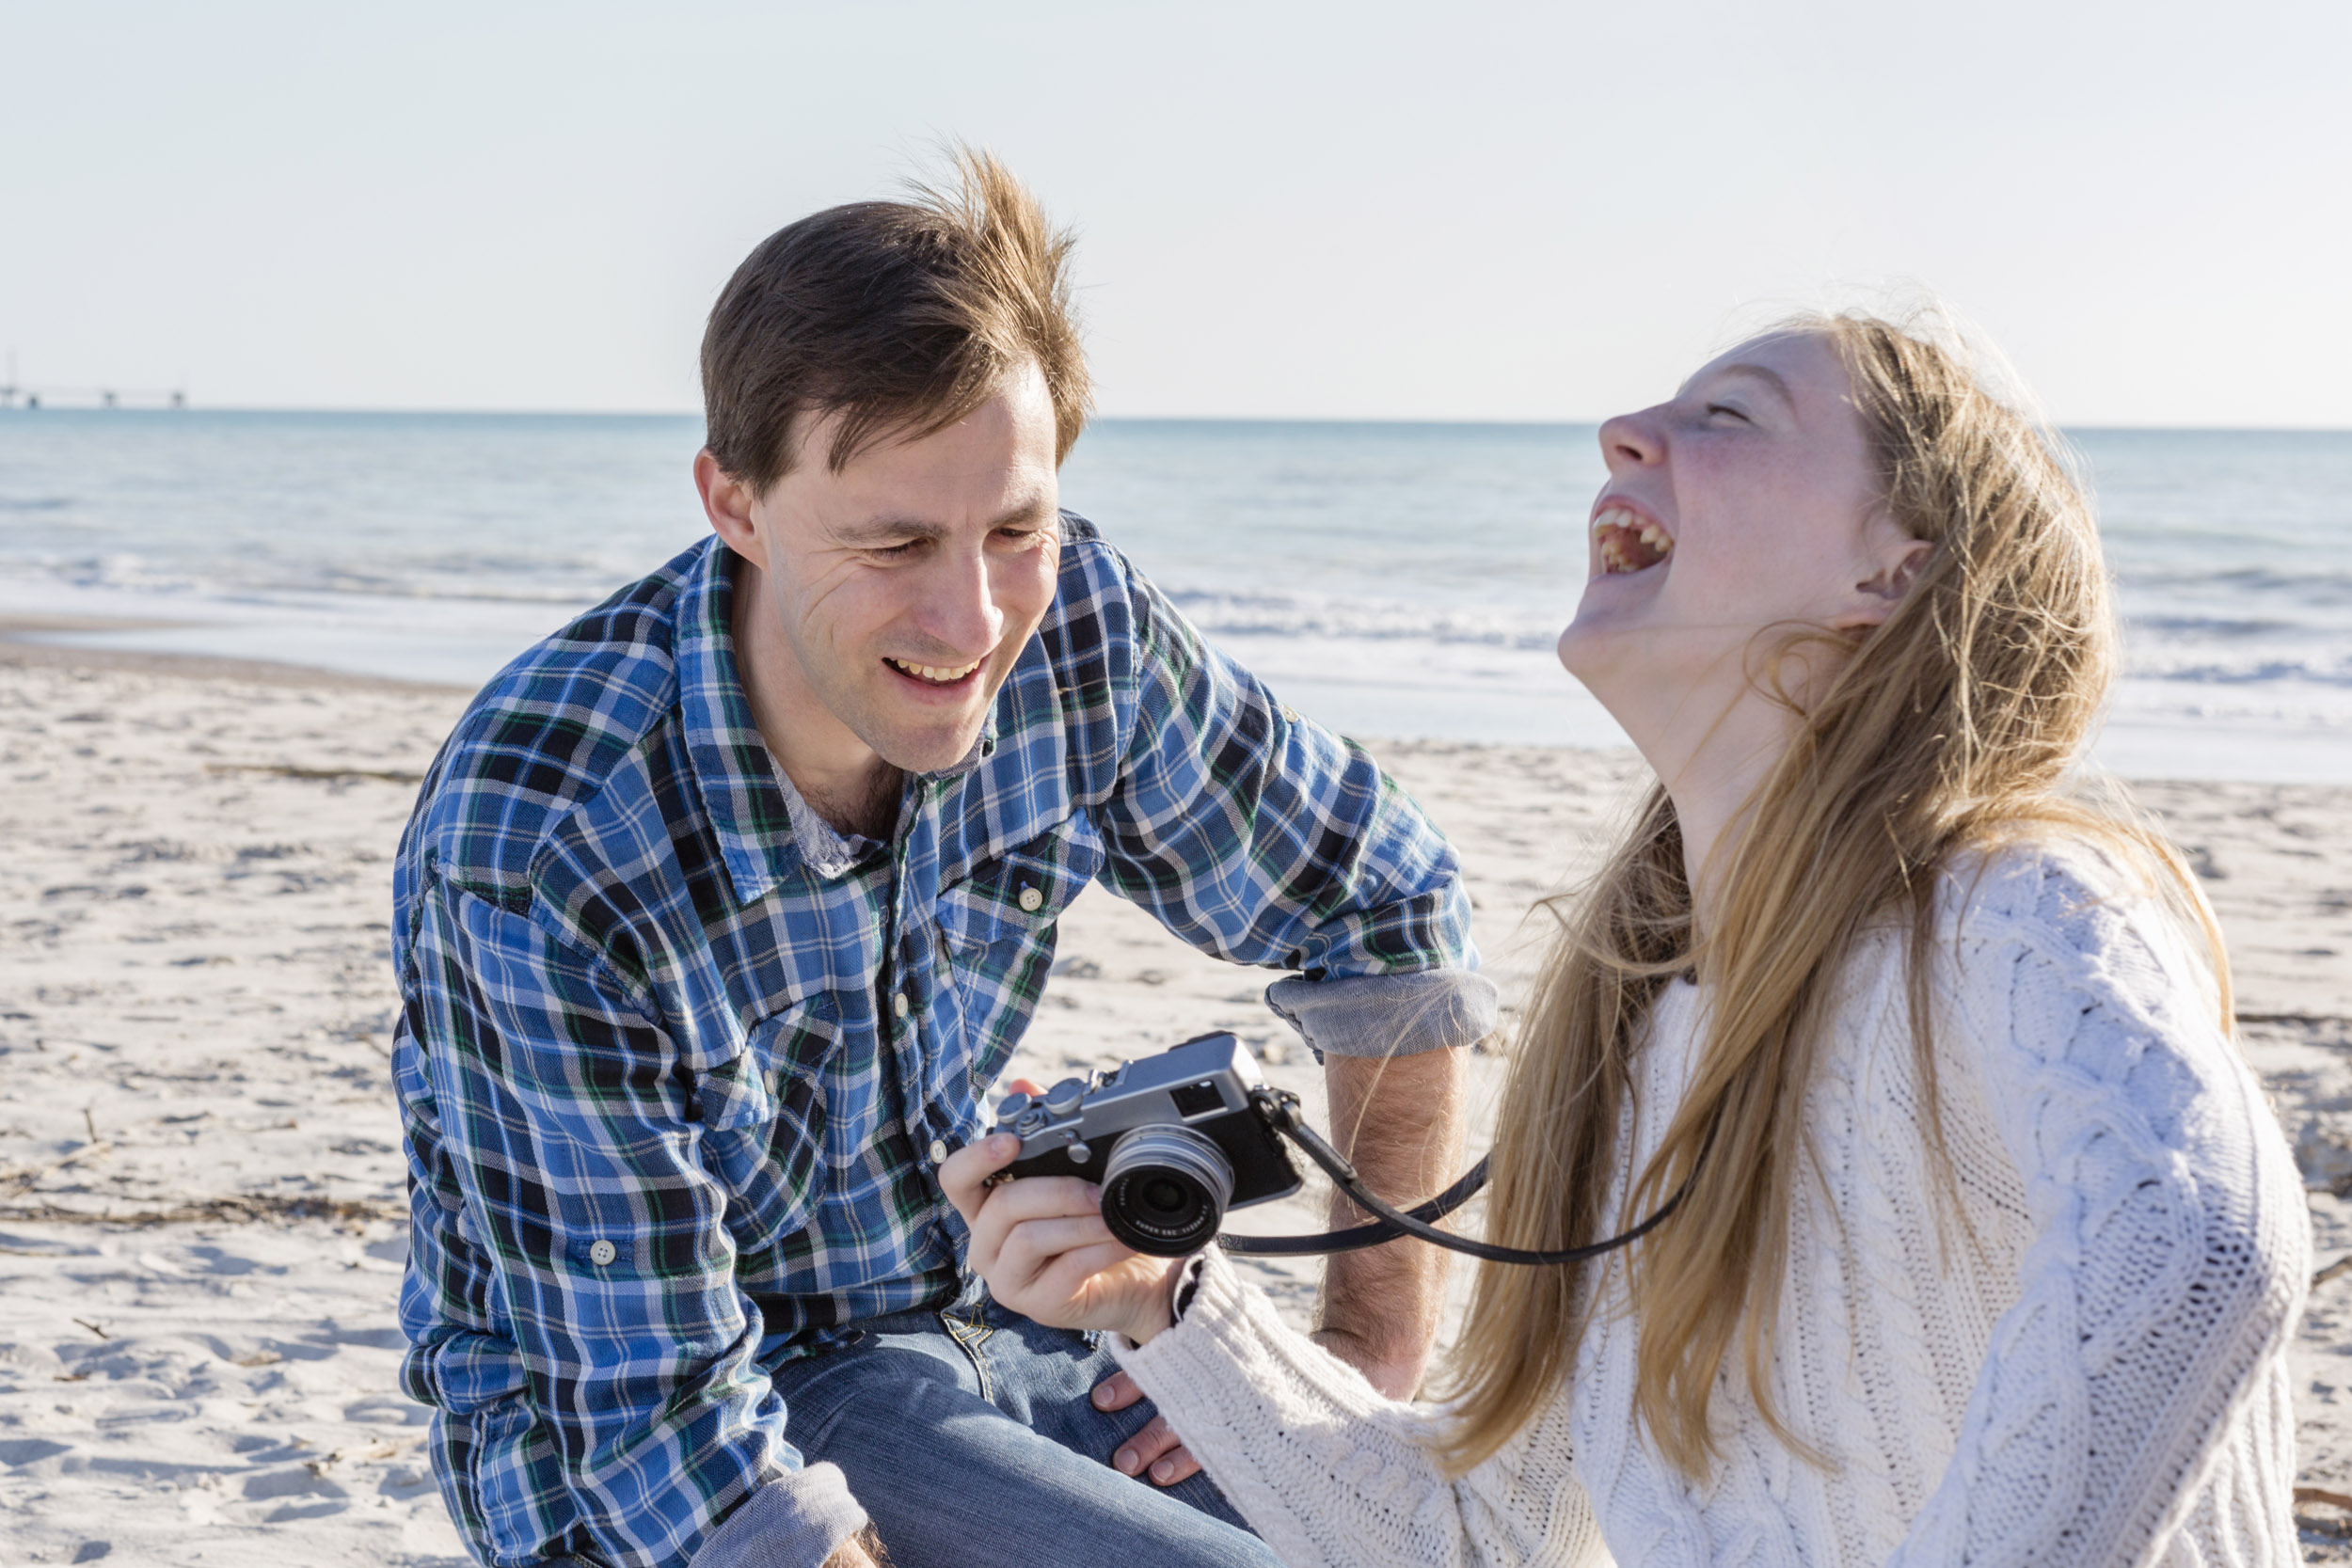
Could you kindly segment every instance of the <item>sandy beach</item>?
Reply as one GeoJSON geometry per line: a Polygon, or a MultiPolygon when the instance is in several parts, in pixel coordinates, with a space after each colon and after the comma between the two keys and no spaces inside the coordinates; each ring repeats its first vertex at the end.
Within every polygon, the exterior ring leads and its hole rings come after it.
{"type": "MultiPolygon", "coordinates": [[[[0,1562],[464,1563],[419,1448],[427,1414],[397,1391],[394,1305],[405,1246],[399,1132],[386,1069],[394,992],[387,959],[390,856],[422,769],[465,701],[458,691],[331,678],[277,667],[76,653],[0,642],[0,1562]]],[[[2245,1043],[2305,1169],[2322,1264],[2351,1249],[2352,1133],[2352,788],[2153,784],[2140,787],[2203,876],[2234,946],[2245,1043]]],[[[1530,904],[1571,880],[1642,775],[1629,753],[1403,742],[1375,748],[1463,848],[1488,964],[1516,1001],[1543,934],[1530,904]]],[[[1266,978],[1200,958],[1098,889],[1066,918],[1055,982],[1013,1069],[1047,1079],[1228,1026],[1258,1045],[1272,1075],[1316,1101],[1312,1061],[1258,1000],[1266,978]]],[[[2304,1484],[2352,1493],[2352,1275],[2318,1286],[2296,1351],[2304,1484]]],[[[1255,1265],[1296,1313],[1311,1300],[1312,1267],[1255,1265]]],[[[2317,1503],[2304,1537],[2312,1557],[2349,1556],[2317,1503]]],[[[1250,1229],[1311,1226],[1311,1201],[1251,1214],[1250,1229]]],[[[1478,1057],[1482,1126],[1502,1065],[1478,1057]]]]}

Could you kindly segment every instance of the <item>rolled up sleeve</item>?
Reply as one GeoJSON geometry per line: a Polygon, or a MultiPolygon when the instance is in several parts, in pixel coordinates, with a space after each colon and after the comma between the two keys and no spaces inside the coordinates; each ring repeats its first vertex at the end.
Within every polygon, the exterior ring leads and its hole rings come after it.
{"type": "Polygon", "coordinates": [[[1494,1033],[1500,1002],[1494,984],[1471,969],[1444,969],[1409,974],[1312,980],[1291,976],[1274,983],[1265,994],[1269,1006],[1296,1029],[1318,1056],[1392,1056],[1470,1045],[1494,1033]]]}
{"type": "Polygon", "coordinates": [[[712,1531],[691,1560],[691,1568],[818,1568],[843,1541],[865,1526],[868,1517],[851,1495],[842,1472],[833,1464],[811,1465],[761,1489],[712,1531]]]}

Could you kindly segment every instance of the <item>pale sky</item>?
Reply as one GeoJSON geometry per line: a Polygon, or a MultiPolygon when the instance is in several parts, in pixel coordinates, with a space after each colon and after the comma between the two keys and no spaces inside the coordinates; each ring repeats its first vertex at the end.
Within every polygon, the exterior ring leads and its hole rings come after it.
{"type": "Polygon", "coordinates": [[[0,0],[0,338],[28,385],[185,385],[198,404],[290,407],[692,410],[701,319],[729,271],[759,237],[815,208],[888,193],[942,135],[992,147],[1083,235],[1079,272],[1104,412],[1115,415],[1584,420],[1658,399],[1758,305],[1909,280],[1936,289],[1984,327],[2058,419],[2074,423],[2352,426],[2352,15],[2344,0],[1572,4],[43,4],[0,0]]]}

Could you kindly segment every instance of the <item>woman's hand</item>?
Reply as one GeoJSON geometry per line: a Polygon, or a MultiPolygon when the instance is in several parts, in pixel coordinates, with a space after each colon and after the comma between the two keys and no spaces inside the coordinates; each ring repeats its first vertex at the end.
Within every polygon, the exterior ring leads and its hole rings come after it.
{"type": "Polygon", "coordinates": [[[997,1302],[1041,1323],[1064,1328],[1116,1331],[1141,1344],[1170,1325],[1170,1278],[1181,1260],[1137,1255],[1113,1238],[1100,1212],[1100,1188],[1073,1177],[1019,1179],[991,1189],[986,1180],[1018,1154],[1019,1138],[997,1132],[952,1154],[938,1169],[943,1189],[972,1230],[968,1259],[997,1302]]]}

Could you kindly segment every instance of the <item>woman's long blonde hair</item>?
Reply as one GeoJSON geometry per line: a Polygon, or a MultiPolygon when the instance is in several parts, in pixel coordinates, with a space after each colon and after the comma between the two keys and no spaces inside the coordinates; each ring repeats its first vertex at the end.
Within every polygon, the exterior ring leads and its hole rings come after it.
{"type": "MultiPolygon", "coordinates": [[[[1488,1235],[1511,1247],[1558,1249],[1600,1239],[1691,1184],[1677,1213],[1628,1253],[1629,1306],[1639,1330],[1637,1408],[1662,1456],[1687,1476],[1703,1479],[1716,1452],[1708,1399],[1736,1340],[1758,1408],[1786,1438],[1765,1375],[1804,1140],[1801,1115],[1841,963],[1867,925],[1908,920],[1911,1012],[1932,1157],[1944,1164],[1927,993],[1938,873],[1960,851],[2046,825],[2089,835],[2149,869],[2206,930],[2229,1007],[2217,930],[2190,873],[2161,837],[2124,809],[2087,805],[2067,785],[2111,679],[2118,641],[2095,524],[2061,446],[2044,424],[1987,390],[1951,334],[1853,313],[1797,318],[1777,330],[1820,335],[1845,363],[1888,513],[1931,547],[1896,612],[1851,648],[1752,801],[1746,831],[1722,868],[1720,916],[1697,938],[1675,810],[1662,790],[1652,792],[1630,832],[1581,898],[1553,905],[1564,926],[1520,1031],[1494,1143],[1488,1235]],[[1709,1020],[1692,1085],[1620,1212],[1603,1212],[1619,1164],[1643,1018],[1670,978],[1694,966],[1710,986],[1709,1020]]],[[[1554,1397],[1586,1325],[1592,1270],[1486,1264],[1452,1366],[1452,1464],[1464,1468],[1491,1453],[1554,1397]]],[[[1768,673],[1780,654],[1830,634],[1808,629],[1757,651],[1768,673]]]]}

